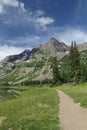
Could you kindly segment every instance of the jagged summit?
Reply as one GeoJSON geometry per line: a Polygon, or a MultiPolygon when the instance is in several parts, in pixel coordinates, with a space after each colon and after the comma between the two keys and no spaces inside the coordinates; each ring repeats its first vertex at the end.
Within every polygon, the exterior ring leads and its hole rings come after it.
{"type": "Polygon", "coordinates": [[[48,43],[55,43],[59,41],[55,38],[50,38],[48,41],[48,43]]]}
{"type": "Polygon", "coordinates": [[[9,62],[23,61],[25,61],[29,59],[31,55],[35,53],[41,49],[38,47],[35,48],[31,49],[33,50],[27,49],[25,50],[21,53],[17,55],[12,55],[5,58],[4,61],[9,62]]]}
{"type": "Polygon", "coordinates": [[[53,37],[49,39],[48,42],[49,43],[57,43],[57,42],[61,43],[61,41],[53,37]]]}
{"type": "Polygon", "coordinates": [[[49,39],[47,43],[49,44],[53,44],[58,43],[56,44],[60,43],[59,44],[63,43],[66,44],[64,42],[60,41],[60,40],[53,37],[49,39]]]}
{"type": "Polygon", "coordinates": [[[52,39],[49,39],[47,43],[44,45],[43,45],[41,49],[45,51],[46,52],[52,53],[59,52],[65,52],[69,50],[68,46],[64,43],[59,41],[60,40],[58,40],[54,38],[50,38],[52,39]]]}
{"type": "MultiPolygon", "coordinates": [[[[51,54],[51,56],[58,52],[62,53],[60,52],[64,53],[69,50],[68,46],[64,43],[59,41],[60,40],[58,40],[54,38],[50,38],[47,42],[46,44],[42,45],[41,44],[37,46],[30,50],[31,49],[27,49],[25,50],[21,53],[17,55],[13,55],[6,57],[4,61],[9,62],[16,62],[17,60],[17,62],[29,60],[31,56],[35,54],[35,53],[40,51],[41,52],[44,52],[44,54],[48,54],[50,56],[51,54]]],[[[38,57],[41,57],[40,54],[41,53],[39,53],[38,57]]]]}
{"type": "Polygon", "coordinates": [[[44,45],[40,44],[35,47],[36,48],[42,49],[40,48],[44,45]]]}

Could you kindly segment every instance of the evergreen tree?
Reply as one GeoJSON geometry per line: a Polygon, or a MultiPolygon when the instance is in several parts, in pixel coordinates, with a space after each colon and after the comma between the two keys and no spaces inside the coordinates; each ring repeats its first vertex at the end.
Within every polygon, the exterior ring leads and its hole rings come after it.
{"type": "Polygon", "coordinates": [[[54,57],[53,62],[53,84],[55,84],[59,82],[60,82],[61,78],[60,77],[59,69],[58,68],[58,64],[57,57],[54,57]]]}
{"type": "Polygon", "coordinates": [[[82,82],[86,82],[87,80],[87,65],[86,65],[83,63],[81,63],[81,74],[80,81],[82,82]]]}
{"type": "Polygon", "coordinates": [[[71,73],[71,81],[75,82],[79,82],[80,80],[80,54],[78,50],[78,48],[75,41],[73,42],[72,42],[70,50],[70,56],[69,54],[70,59],[70,63],[71,73]]]}

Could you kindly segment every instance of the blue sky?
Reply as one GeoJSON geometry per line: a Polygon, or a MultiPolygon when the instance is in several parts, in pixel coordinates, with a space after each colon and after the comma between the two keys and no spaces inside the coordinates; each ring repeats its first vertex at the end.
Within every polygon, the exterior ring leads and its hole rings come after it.
{"type": "Polygon", "coordinates": [[[54,37],[64,42],[69,45],[70,45],[72,40],[76,40],[77,44],[82,43],[87,41],[87,0],[0,0],[0,59],[2,59],[6,56],[12,54],[19,53],[25,49],[31,48],[36,46],[39,44],[47,43],[46,42],[49,38],[54,37]]]}

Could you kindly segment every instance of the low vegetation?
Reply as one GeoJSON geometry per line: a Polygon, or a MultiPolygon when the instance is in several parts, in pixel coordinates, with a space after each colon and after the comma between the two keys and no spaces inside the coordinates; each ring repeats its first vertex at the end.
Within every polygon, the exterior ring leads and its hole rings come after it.
{"type": "MultiPolygon", "coordinates": [[[[33,87],[15,86],[15,90],[16,89],[20,91],[19,97],[11,100],[3,101],[0,102],[0,116],[6,117],[6,120],[4,121],[3,122],[1,126],[0,125],[0,130],[10,130],[8,129],[17,130],[59,130],[58,110],[58,105],[59,101],[58,96],[56,91],[47,87],[33,87]]],[[[13,88],[14,87],[10,88],[13,89],[13,88]]]]}
{"type": "Polygon", "coordinates": [[[15,81],[15,80],[17,76],[13,74],[9,74],[11,75],[6,75],[6,76],[0,79],[0,81],[1,83],[6,82],[4,83],[15,81]]]}
{"type": "Polygon", "coordinates": [[[10,99],[17,98],[19,95],[19,91],[15,90],[17,89],[12,89],[11,87],[11,89],[8,87],[4,87],[0,88],[0,101],[4,101],[10,99]]]}

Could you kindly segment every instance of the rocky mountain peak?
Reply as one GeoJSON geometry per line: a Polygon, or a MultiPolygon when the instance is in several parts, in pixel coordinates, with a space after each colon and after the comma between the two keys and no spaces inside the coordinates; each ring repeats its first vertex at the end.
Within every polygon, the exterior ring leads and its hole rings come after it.
{"type": "Polygon", "coordinates": [[[54,38],[50,38],[48,41],[48,43],[57,43],[58,41],[58,40],[54,38]]]}
{"type": "Polygon", "coordinates": [[[21,53],[30,53],[30,49],[26,49],[21,53]]]}
{"type": "Polygon", "coordinates": [[[70,49],[68,47],[65,43],[61,42],[55,38],[50,38],[46,44],[42,45],[41,44],[37,46],[36,47],[31,49],[32,50],[28,49],[24,50],[23,52],[17,55],[13,55],[9,56],[6,58],[5,59],[6,62],[16,62],[25,61],[29,60],[32,55],[36,55],[36,52],[40,52],[38,51],[42,52],[47,55],[47,53],[50,57],[50,55],[54,55],[54,54],[59,52],[60,54],[61,52],[64,53],[70,49]]]}
{"type": "Polygon", "coordinates": [[[65,52],[69,50],[68,46],[64,43],[59,41],[60,40],[54,39],[56,38],[51,38],[51,40],[50,38],[46,44],[42,46],[42,50],[43,50],[47,52],[49,51],[49,53],[61,52],[65,52]]]}

